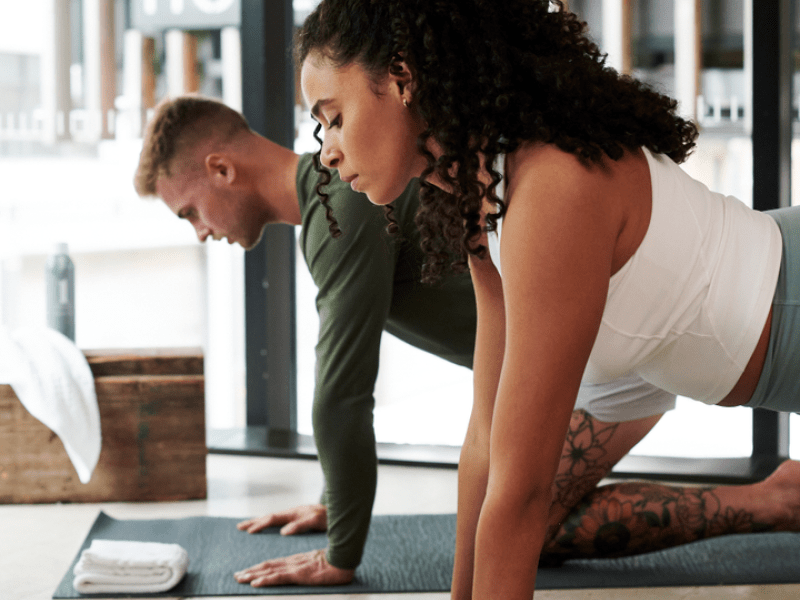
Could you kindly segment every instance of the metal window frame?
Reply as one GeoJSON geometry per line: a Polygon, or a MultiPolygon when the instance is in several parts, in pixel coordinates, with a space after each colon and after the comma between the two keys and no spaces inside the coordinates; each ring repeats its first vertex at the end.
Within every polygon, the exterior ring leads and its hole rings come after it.
{"type": "MultiPolygon", "coordinates": [[[[316,459],[313,438],[296,434],[296,377],[294,279],[294,234],[291,228],[269,227],[261,246],[246,255],[247,430],[212,431],[209,440],[210,451],[219,453],[316,459]]],[[[790,205],[792,116],[792,70],[793,0],[769,2],[745,0],[752,79],[753,204],[756,209],[767,210],[790,205]]],[[[293,13],[291,0],[242,0],[243,111],[254,129],[291,148],[294,137],[294,70],[289,53],[293,13]]],[[[753,449],[750,458],[717,459],[626,456],[615,468],[611,476],[726,483],[762,480],[789,455],[789,415],[755,409],[752,429],[753,449]]],[[[383,463],[430,466],[457,467],[457,447],[378,444],[378,459],[383,463]]]]}
{"type": "MultiPolygon", "coordinates": [[[[296,431],[296,394],[295,240],[294,227],[287,225],[271,225],[266,228],[260,245],[245,254],[245,286],[247,426],[266,426],[287,431],[296,431]]],[[[279,144],[292,148],[294,141],[294,71],[291,53],[293,30],[293,8],[291,0],[241,0],[242,86],[242,101],[243,113],[254,130],[279,144]]]]}
{"type": "MultiPolygon", "coordinates": [[[[777,0],[773,3],[748,0],[746,6],[749,10],[752,35],[752,92],[753,206],[760,211],[791,206],[791,147],[793,134],[792,107],[794,4],[793,0],[777,0]]],[[[781,461],[789,456],[789,415],[755,409],[753,416],[753,458],[768,463],[781,461]]]]}

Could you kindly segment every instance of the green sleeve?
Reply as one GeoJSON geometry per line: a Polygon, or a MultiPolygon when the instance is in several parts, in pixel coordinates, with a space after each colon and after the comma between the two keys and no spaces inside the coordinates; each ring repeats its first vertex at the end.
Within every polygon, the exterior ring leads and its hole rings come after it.
{"type": "Polygon", "coordinates": [[[317,305],[320,321],[319,339],[316,349],[316,377],[312,419],[315,439],[326,483],[325,497],[328,519],[328,561],[338,568],[355,568],[360,561],[369,526],[377,481],[377,462],[373,421],[374,398],[373,391],[378,369],[380,341],[392,300],[395,254],[394,241],[385,231],[386,221],[383,211],[334,177],[333,183],[327,186],[335,216],[343,233],[341,237],[334,239],[330,234],[323,209],[313,192],[314,172],[306,169],[304,178],[298,173],[298,187],[304,219],[301,246],[312,276],[318,288],[317,305]]]}

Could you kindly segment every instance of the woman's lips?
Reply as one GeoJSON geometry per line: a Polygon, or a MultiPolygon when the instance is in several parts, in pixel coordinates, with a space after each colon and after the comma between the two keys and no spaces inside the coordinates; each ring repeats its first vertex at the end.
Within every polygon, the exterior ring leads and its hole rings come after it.
{"type": "Polygon", "coordinates": [[[350,183],[351,188],[355,191],[357,192],[358,191],[357,187],[358,175],[350,175],[352,176],[342,177],[341,176],[341,180],[346,183],[350,183]]]}

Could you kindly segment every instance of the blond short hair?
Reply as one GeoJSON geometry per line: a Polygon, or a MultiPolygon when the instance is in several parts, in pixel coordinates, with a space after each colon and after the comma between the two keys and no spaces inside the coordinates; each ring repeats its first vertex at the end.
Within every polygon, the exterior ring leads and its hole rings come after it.
{"type": "Polygon", "coordinates": [[[249,132],[250,128],[244,116],[220,101],[198,95],[186,95],[162,101],[156,108],[154,115],[148,123],[143,138],[143,145],[138,166],[134,178],[134,186],[139,196],[156,196],[156,181],[162,177],[169,177],[175,173],[180,162],[186,160],[190,151],[209,139],[221,142],[228,142],[243,132],[249,132]]]}

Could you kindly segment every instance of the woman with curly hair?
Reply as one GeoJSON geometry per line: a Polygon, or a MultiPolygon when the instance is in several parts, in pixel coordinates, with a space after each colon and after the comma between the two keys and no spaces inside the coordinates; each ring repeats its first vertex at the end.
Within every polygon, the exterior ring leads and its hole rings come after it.
{"type": "Polygon", "coordinates": [[[797,211],[754,212],[736,199],[713,193],[677,166],[692,152],[697,128],[677,114],[675,101],[605,66],[605,57],[587,35],[585,26],[558,1],[541,0],[323,0],[299,32],[297,44],[304,96],[324,131],[318,167],[332,169],[375,204],[389,204],[414,176],[421,180],[421,200],[417,220],[427,261],[422,275],[434,282],[446,268],[470,269],[479,308],[474,368],[474,406],[460,461],[454,598],[531,598],[542,545],[551,536],[554,480],[579,387],[633,374],[661,388],[708,404],[761,406],[782,411],[800,410],[800,378],[791,335],[800,298],[800,267],[787,249],[800,230],[797,211]],[[489,250],[503,224],[498,252],[489,250]]]}

